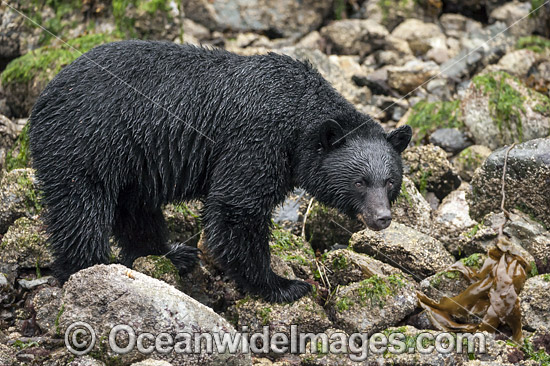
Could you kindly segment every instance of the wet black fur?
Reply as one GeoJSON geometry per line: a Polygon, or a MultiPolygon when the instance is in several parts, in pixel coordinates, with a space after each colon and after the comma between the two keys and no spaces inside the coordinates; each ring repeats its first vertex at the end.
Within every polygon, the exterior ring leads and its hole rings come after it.
{"type": "MultiPolygon", "coordinates": [[[[308,64],[278,54],[244,57],[227,52],[158,42],[124,41],[97,47],[61,71],[43,92],[33,109],[30,130],[32,156],[47,207],[45,218],[55,256],[57,275],[63,282],[74,272],[95,264],[109,262],[109,236],[113,234],[123,249],[123,262],[129,266],[138,256],[166,253],[183,271],[191,269],[197,259],[196,249],[181,245],[170,252],[161,206],[170,201],[202,199],[204,203],[203,223],[210,252],[244,290],[261,295],[271,301],[292,301],[306,294],[311,288],[306,282],[285,279],[274,274],[270,268],[269,238],[272,209],[296,186],[301,186],[321,201],[353,216],[365,209],[361,193],[354,190],[353,180],[363,176],[376,186],[392,176],[396,188],[387,193],[392,201],[397,196],[401,182],[400,150],[391,146],[381,126],[359,112],[341,96],[308,64]],[[346,133],[361,125],[359,129],[342,138],[346,133]]],[[[402,136],[398,133],[392,136],[394,145],[402,136]]]]}

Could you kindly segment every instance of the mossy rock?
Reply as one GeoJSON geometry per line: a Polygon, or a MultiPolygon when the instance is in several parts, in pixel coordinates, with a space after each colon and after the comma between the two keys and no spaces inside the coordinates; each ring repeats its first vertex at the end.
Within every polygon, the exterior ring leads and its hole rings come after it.
{"type": "Polygon", "coordinates": [[[176,287],[181,286],[181,280],[178,269],[174,265],[171,260],[163,256],[149,255],[150,256],[137,258],[133,264],[133,269],[149,276],[163,281],[176,287]]]}
{"type": "Polygon", "coordinates": [[[364,225],[358,220],[354,220],[332,208],[325,206],[318,202],[314,202],[307,217],[305,228],[306,239],[314,249],[323,252],[329,249],[335,245],[342,245],[347,246],[352,234],[360,230],[364,229],[364,225]]]}
{"type": "Polygon", "coordinates": [[[117,39],[115,36],[103,34],[90,34],[68,41],[68,45],[56,46],[44,46],[29,52],[22,56],[10,62],[0,76],[7,100],[8,105],[16,116],[26,117],[30,115],[31,109],[39,95],[48,83],[63,67],[68,65],[81,55],[98,45],[110,42],[117,39]]]}
{"type": "Polygon", "coordinates": [[[280,258],[292,269],[296,277],[304,279],[311,279],[315,270],[315,254],[311,246],[300,237],[295,235],[290,232],[277,227],[272,230],[272,238],[270,245],[271,254],[280,258]]]}
{"type": "Polygon", "coordinates": [[[464,124],[461,119],[460,100],[448,101],[436,102],[420,101],[412,107],[408,117],[407,124],[412,127],[414,132],[413,141],[418,145],[423,142],[427,142],[429,135],[436,130],[442,128],[456,128],[461,130],[465,128],[464,124]]]}
{"type": "Polygon", "coordinates": [[[40,212],[42,208],[33,169],[16,169],[4,174],[0,182],[0,234],[5,233],[13,222],[18,218],[25,216],[30,217],[40,212]]]}
{"type": "Polygon", "coordinates": [[[191,202],[189,203],[167,204],[163,211],[166,221],[169,233],[169,239],[171,242],[184,243],[191,246],[196,246],[199,240],[199,234],[201,231],[201,227],[200,212],[202,205],[200,202],[191,202]]]}
{"type": "Polygon", "coordinates": [[[462,151],[453,159],[452,163],[455,169],[463,180],[470,182],[476,169],[480,167],[488,156],[491,154],[491,150],[487,147],[482,145],[473,145],[468,147],[462,151]]]}
{"type": "Polygon", "coordinates": [[[414,285],[397,273],[386,277],[375,275],[362,281],[353,283],[347,286],[339,287],[327,305],[329,313],[334,320],[335,325],[349,333],[362,332],[370,334],[379,331],[397,323],[414,311],[417,302],[414,285]]]}
{"type": "Polygon", "coordinates": [[[550,136],[550,98],[527,87],[518,79],[504,72],[499,72],[491,72],[474,77],[471,85],[462,101],[462,114],[464,123],[470,131],[476,143],[494,149],[514,142],[519,143],[529,140],[550,136]]]}
{"type": "Polygon", "coordinates": [[[9,272],[16,271],[20,269],[35,269],[39,274],[41,269],[46,268],[50,268],[53,262],[53,258],[49,250],[47,243],[47,237],[44,230],[42,221],[36,218],[32,219],[23,217],[16,220],[3,237],[0,243],[0,272],[9,272]]]}

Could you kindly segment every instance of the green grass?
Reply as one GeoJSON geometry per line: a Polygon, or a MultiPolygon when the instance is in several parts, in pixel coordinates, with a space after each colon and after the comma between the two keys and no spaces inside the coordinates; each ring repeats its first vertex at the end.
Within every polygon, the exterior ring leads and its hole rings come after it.
{"type": "Polygon", "coordinates": [[[30,52],[10,62],[1,75],[3,85],[14,82],[23,83],[28,82],[38,77],[48,81],[54,77],[62,68],[72,62],[82,54],[88,51],[98,45],[116,40],[116,36],[101,34],[90,34],[74,39],[67,42],[69,46],[65,45],[60,47],[44,46],[30,52]]]}
{"type": "Polygon", "coordinates": [[[545,38],[540,36],[532,35],[534,36],[528,36],[519,38],[516,45],[516,48],[521,49],[529,49],[537,53],[543,53],[546,49],[550,49],[550,39],[545,38]]]}
{"type": "Polygon", "coordinates": [[[29,124],[27,123],[21,132],[16,141],[13,148],[9,150],[6,156],[5,162],[7,171],[28,167],[30,158],[29,145],[29,139],[28,132],[29,124]]]}
{"type": "Polygon", "coordinates": [[[407,122],[413,129],[416,134],[416,143],[420,144],[430,133],[439,128],[461,128],[464,126],[461,120],[460,104],[460,100],[445,102],[434,102],[420,101],[412,107],[412,113],[407,122]]]}

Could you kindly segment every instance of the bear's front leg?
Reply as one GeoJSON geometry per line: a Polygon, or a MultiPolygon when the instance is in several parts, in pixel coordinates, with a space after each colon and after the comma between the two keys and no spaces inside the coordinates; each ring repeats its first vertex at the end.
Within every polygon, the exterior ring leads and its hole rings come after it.
{"type": "Polygon", "coordinates": [[[296,300],[307,294],[311,289],[311,285],[303,281],[286,279],[275,274],[271,269],[269,241],[271,225],[271,207],[267,206],[261,210],[262,202],[254,202],[249,198],[244,201],[223,195],[210,195],[205,204],[203,220],[206,237],[206,246],[216,261],[244,291],[262,296],[266,300],[272,302],[288,302],[296,300]]]}

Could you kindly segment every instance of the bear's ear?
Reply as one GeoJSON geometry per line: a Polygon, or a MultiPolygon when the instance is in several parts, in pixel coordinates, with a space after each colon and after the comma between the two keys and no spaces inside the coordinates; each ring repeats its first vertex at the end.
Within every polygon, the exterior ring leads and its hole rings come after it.
{"type": "Polygon", "coordinates": [[[335,120],[329,119],[322,123],[319,129],[319,138],[321,147],[326,151],[332,150],[342,145],[345,141],[345,137],[344,132],[342,128],[335,120]]]}
{"type": "Polygon", "coordinates": [[[412,129],[409,125],[404,125],[394,130],[387,135],[387,140],[394,148],[399,154],[403,152],[408,145],[412,137],[412,129]]]}

